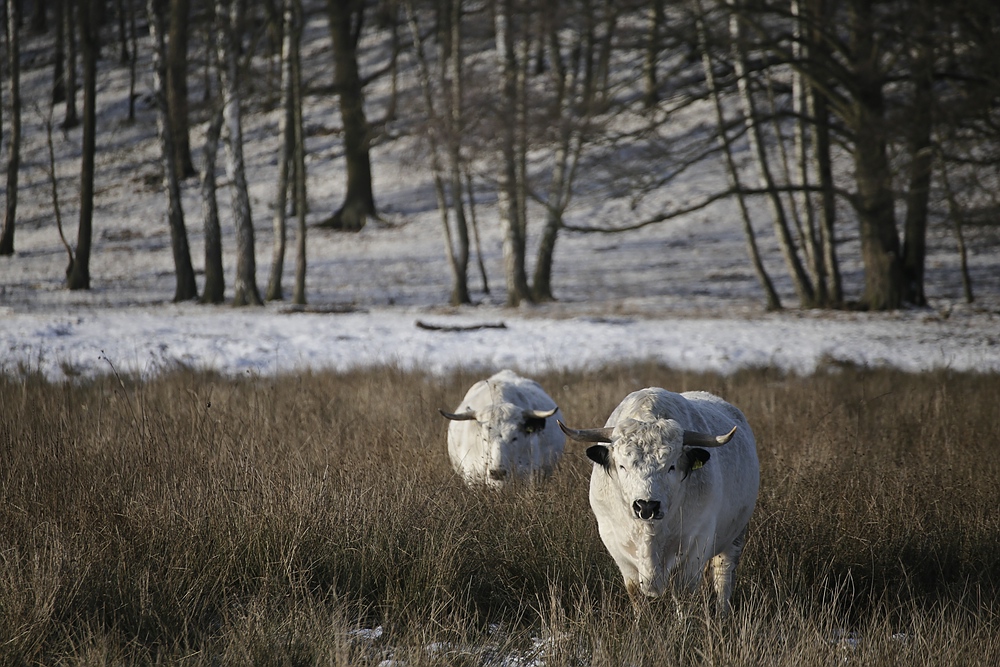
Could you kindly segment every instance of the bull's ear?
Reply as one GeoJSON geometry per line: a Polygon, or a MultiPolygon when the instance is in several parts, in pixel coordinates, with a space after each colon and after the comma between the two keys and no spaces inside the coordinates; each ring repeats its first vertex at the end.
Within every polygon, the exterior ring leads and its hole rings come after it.
{"type": "Polygon", "coordinates": [[[595,445],[587,448],[586,453],[589,459],[607,469],[609,466],[609,451],[607,447],[602,445],[595,445]]]}
{"type": "Polygon", "coordinates": [[[685,450],[679,463],[684,476],[682,477],[686,478],[690,472],[701,468],[710,458],[709,452],[702,448],[692,447],[685,450]]]}

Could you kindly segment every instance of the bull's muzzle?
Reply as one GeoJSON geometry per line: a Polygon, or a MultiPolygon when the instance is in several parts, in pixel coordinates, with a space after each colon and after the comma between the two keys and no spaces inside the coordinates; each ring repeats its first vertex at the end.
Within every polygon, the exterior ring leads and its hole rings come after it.
{"type": "Polygon", "coordinates": [[[645,521],[662,519],[663,515],[660,502],[640,499],[633,502],[632,507],[634,513],[637,518],[645,521]]]}

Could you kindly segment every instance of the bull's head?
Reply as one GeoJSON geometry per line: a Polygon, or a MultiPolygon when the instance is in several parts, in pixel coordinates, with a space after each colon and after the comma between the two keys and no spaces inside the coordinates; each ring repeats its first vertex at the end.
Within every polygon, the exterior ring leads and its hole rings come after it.
{"type": "Polygon", "coordinates": [[[528,476],[534,471],[536,460],[537,441],[546,426],[546,420],[557,412],[558,406],[548,410],[525,409],[510,403],[496,403],[478,411],[469,410],[459,413],[438,410],[448,420],[463,421],[477,421],[487,477],[486,482],[492,486],[500,486],[510,478],[528,476]]]}
{"type": "Polygon", "coordinates": [[[596,443],[587,449],[587,456],[616,480],[624,501],[630,508],[635,518],[644,521],[653,521],[663,518],[667,504],[683,495],[683,484],[692,471],[702,468],[711,458],[706,448],[718,447],[727,444],[736,432],[736,426],[726,435],[714,436],[684,429],[673,419],[660,419],[650,422],[627,419],[615,427],[588,429],[572,429],[559,422],[560,427],[568,437],[576,441],[596,443]]]}

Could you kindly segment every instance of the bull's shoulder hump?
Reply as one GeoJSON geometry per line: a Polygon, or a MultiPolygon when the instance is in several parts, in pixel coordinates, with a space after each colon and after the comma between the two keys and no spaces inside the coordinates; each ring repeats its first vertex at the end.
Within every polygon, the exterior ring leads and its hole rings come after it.
{"type": "Polygon", "coordinates": [[[683,395],[658,387],[648,387],[633,392],[626,396],[617,407],[609,420],[609,425],[613,425],[622,420],[630,418],[645,421],[670,418],[683,420],[690,410],[687,399],[683,395]]]}
{"type": "Polygon", "coordinates": [[[746,423],[746,418],[741,410],[724,399],[714,394],[704,391],[690,391],[683,394],[684,398],[701,413],[706,416],[713,414],[723,415],[737,422],[741,422],[746,423]]]}
{"type": "Polygon", "coordinates": [[[489,387],[492,401],[509,403],[532,409],[549,409],[556,405],[537,381],[519,375],[510,370],[503,370],[490,377],[485,383],[489,387]]]}

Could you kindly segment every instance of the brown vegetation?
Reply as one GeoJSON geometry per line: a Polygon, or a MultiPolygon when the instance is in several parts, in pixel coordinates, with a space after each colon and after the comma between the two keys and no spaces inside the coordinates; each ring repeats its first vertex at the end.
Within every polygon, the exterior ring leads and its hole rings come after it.
{"type": "Polygon", "coordinates": [[[556,475],[537,487],[490,492],[466,489],[450,469],[445,448],[446,423],[435,410],[451,406],[480,374],[462,373],[444,378],[392,369],[275,378],[236,378],[182,371],[154,379],[107,377],[75,384],[50,384],[30,373],[0,379],[0,664],[182,663],[374,665],[389,657],[409,664],[497,664],[506,656],[534,657],[542,649],[545,664],[725,665],[886,664],[995,664],[1000,658],[1000,618],[996,598],[1000,582],[1000,465],[998,461],[1000,377],[944,373],[922,375],[840,368],[805,379],[758,370],[724,378],[677,372],[650,365],[550,374],[538,378],[574,424],[598,424],[628,391],[647,385],[714,391],[743,408],[757,434],[763,487],[736,585],[733,617],[719,623],[697,599],[681,617],[670,603],[631,608],[616,568],[601,544],[586,500],[590,462],[571,446],[556,475]],[[360,639],[349,631],[381,625],[385,633],[376,640],[360,639]]]}

